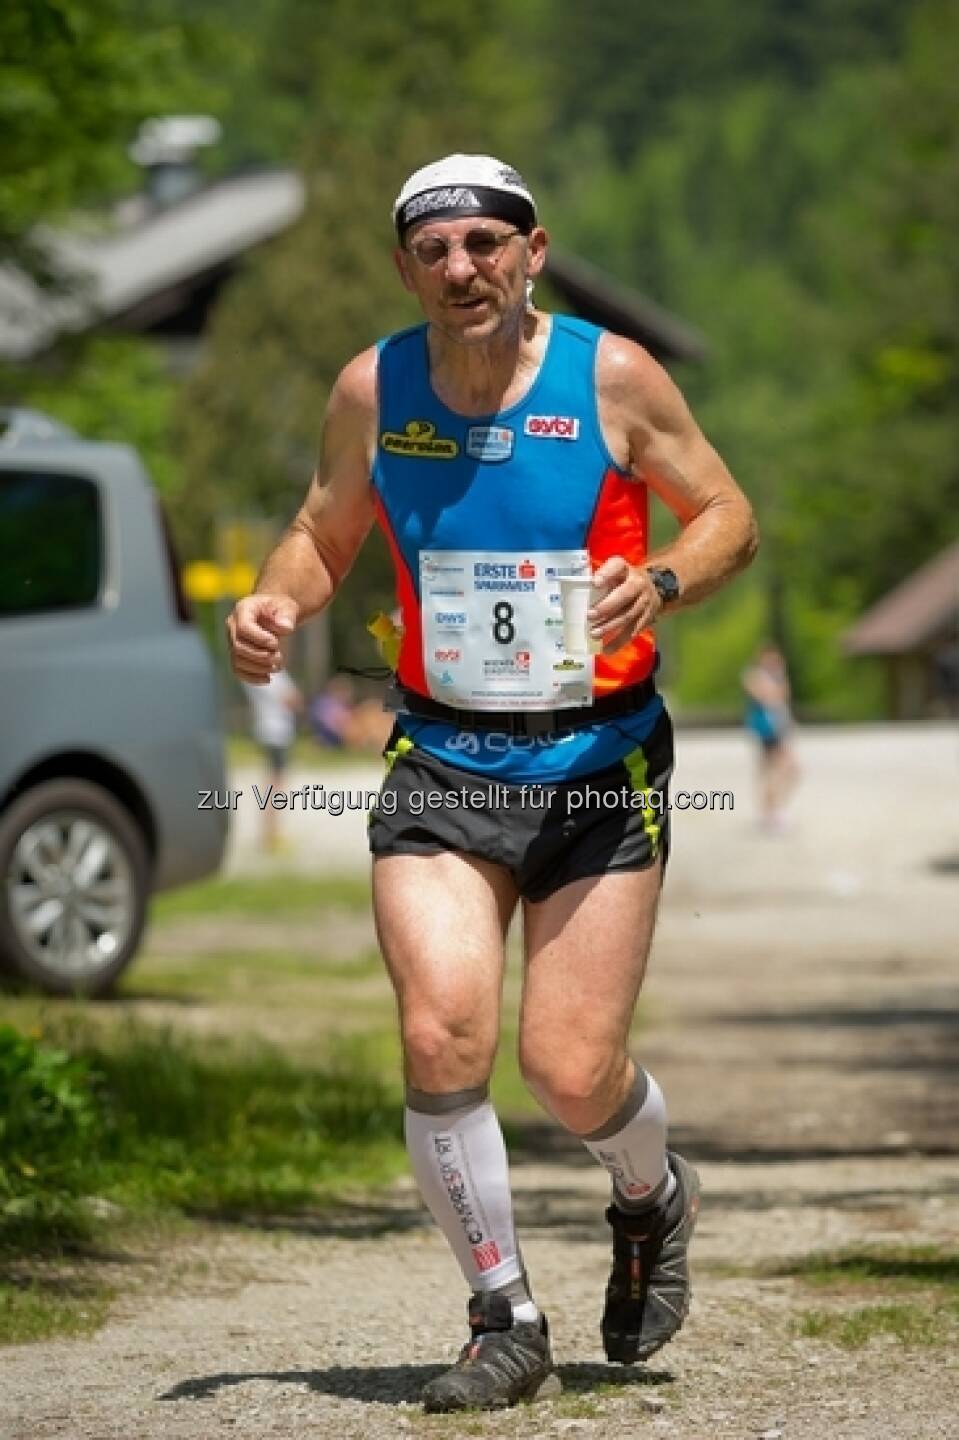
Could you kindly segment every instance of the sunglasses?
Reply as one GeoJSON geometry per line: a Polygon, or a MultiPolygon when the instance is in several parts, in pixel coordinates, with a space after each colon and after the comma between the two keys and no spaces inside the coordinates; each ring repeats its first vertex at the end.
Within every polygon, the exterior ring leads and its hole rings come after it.
{"type": "Polygon", "coordinates": [[[433,268],[445,261],[455,248],[462,248],[474,263],[489,263],[495,261],[513,238],[524,233],[519,230],[497,232],[478,228],[468,232],[461,240],[448,241],[438,236],[427,236],[414,240],[409,244],[408,250],[424,268],[433,268]]]}

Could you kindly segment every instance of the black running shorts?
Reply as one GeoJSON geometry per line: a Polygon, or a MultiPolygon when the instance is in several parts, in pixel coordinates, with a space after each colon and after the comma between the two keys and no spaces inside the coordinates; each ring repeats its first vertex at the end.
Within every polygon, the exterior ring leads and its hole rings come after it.
{"type": "Polygon", "coordinates": [[[665,866],[669,845],[668,783],[673,764],[672,724],[665,710],[650,735],[622,761],[603,771],[573,780],[538,785],[498,782],[448,764],[413,746],[397,724],[384,751],[389,768],[369,825],[370,848],[375,856],[458,851],[508,868],[524,898],[537,902],[577,879],[619,871],[646,869],[661,857],[665,866]]]}

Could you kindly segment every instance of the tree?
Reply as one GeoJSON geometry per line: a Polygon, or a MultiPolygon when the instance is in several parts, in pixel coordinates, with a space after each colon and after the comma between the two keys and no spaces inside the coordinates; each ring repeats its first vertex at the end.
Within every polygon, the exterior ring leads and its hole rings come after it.
{"type": "Polygon", "coordinates": [[[8,367],[0,372],[0,404],[27,405],[47,413],[71,426],[86,438],[131,444],[141,454],[153,480],[165,497],[176,497],[180,472],[173,453],[174,406],[177,387],[157,346],[135,336],[90,336],[63,342],[41,367],[8,367]]]}
{"type": "MultiPolygon", "coordinates": [[[[570,242],[692,319],[711,337],[710,364],[681,377],[695,411],[758,507],[764,539],[758,565],[741,587],[761,582],[766,591],[765,627],[790,645],[801,698],[857,701],[861,682],[843,673],[837,638],[856,613],[946,543],[959,529],[959,395],[959,267],[954,246],[959,126],[953,99],[953,58],[959,48],[959,12],[950,0],[909,7],[902,45],[865,65],[831,65],[793,85],[743,78],[722,92],[676,99],[652,139],[633,149],[626,164],[598,163],[578,177],[575,206],[570,188],[562,190],[570,242]]],[[[676,631],[690,638],[690,655],[722,644],[731,684],[755,635],[754,611],[744,602],[740,627],[728,622],[739,601],[734,598],[680,620],[676,631]]],[[[698,662],[687,692],[703,701],[698,662]]]]}
{"type": "Polygon", "coordinates": [[[12,261],[49,284],[57,279],[36,227],[60,219],[72,207],[114,191],[131,172],[124,152],[140,121],[180,92],[186,49],[185,31],[156,8],[133,5],[132,0],[21,0],[0,8],[0,260],[12,261]]]}
{"type": "Polygon", "coordinates": [[[865,65],[896,52],[913,0],[792,0],[767,0],[761,5],[741,5],[732,0],[622,0],[615,6],[584,6],[580,0],[556,0],[540,41],[550,62],[555,125],[565,142],[552,156],[553,173],[558,179],[566,169],[568,137],[584,126],[598,127],[616,164],[629,164],[648,144],[671,131],[677,107],[692,103],[712,112],[741,89],[759,81],[778,90],[814,92],[830,69],[846,64],[865,65]]]}

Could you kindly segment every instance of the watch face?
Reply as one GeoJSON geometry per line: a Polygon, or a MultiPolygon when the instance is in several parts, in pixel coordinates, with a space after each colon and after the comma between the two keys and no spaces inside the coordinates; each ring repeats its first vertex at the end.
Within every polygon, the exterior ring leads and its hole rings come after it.
{"type": "Polygon", "coordinates": [[[676,575],[672,570],[665,568],[650,568],[649,573],[658,592],[664,602],[674,601],[679,595],[679,585],[676,575]]]}

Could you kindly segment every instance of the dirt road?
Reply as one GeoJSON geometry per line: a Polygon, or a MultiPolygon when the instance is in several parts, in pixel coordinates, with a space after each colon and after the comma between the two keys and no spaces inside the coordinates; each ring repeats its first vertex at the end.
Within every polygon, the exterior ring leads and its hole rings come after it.
{"type": "MultiPolygon", "coordinates": [[[[423,1417],[415,1403],[420,1387],[457,1349],[463,1334],[463,1286],[407,1184],[275,1231],[223,1228],[169,1257],[180,1273],[175,1285],[142,1285],[119,1301],[108,1324],[92,1338],[5,1350],[0,1420],[2,1440],[208,1439],[229,1435],[385,1440],[400,1433],[673,1437],[677,1440],[767,1436],[769,1440],[922,1440],[959,1435],[956,1287],[945,1289],[933,1247],[948,1247],[959,1233],[956,960],[959,955],[959,746],[950,730],[820,732],[803,741],[806,778],[794,832],[771,840],[757,834],[749,810],[749,758],[738,736],[693,736],[684,744],[677,786],[735,790],[734,814],[692,814],[683,822],[641,1016],[642,1058],[665,1086],[676,1146],[697,1161],[704,1179],[704,1208],[695,1246],[693,1313],[679,1338],[649,1365],[625,1371],[602,1364],[597,1325],[607,1261],[604,1176],[548,1125],[527,1128],[514,1170],[519,1224],[538,1299],[551,1316],[564,1396],[498,1417],[423,1417]],[[837,1270],[825,1286],[786,1271],[811,1255],[867,1246],[885,1260],[882,1280],[837,1270]],[[890,1331],[853,1350],[841,1344],[840,1325],[880,1302],[891,1310],[890,1331]]],[[[304,869],[332,851],[364,861],[344,815],[319,832],[287,826],[304,869]]],[[[258,864],[247,827],[230,862],[241,872],[258,864]]]]}

